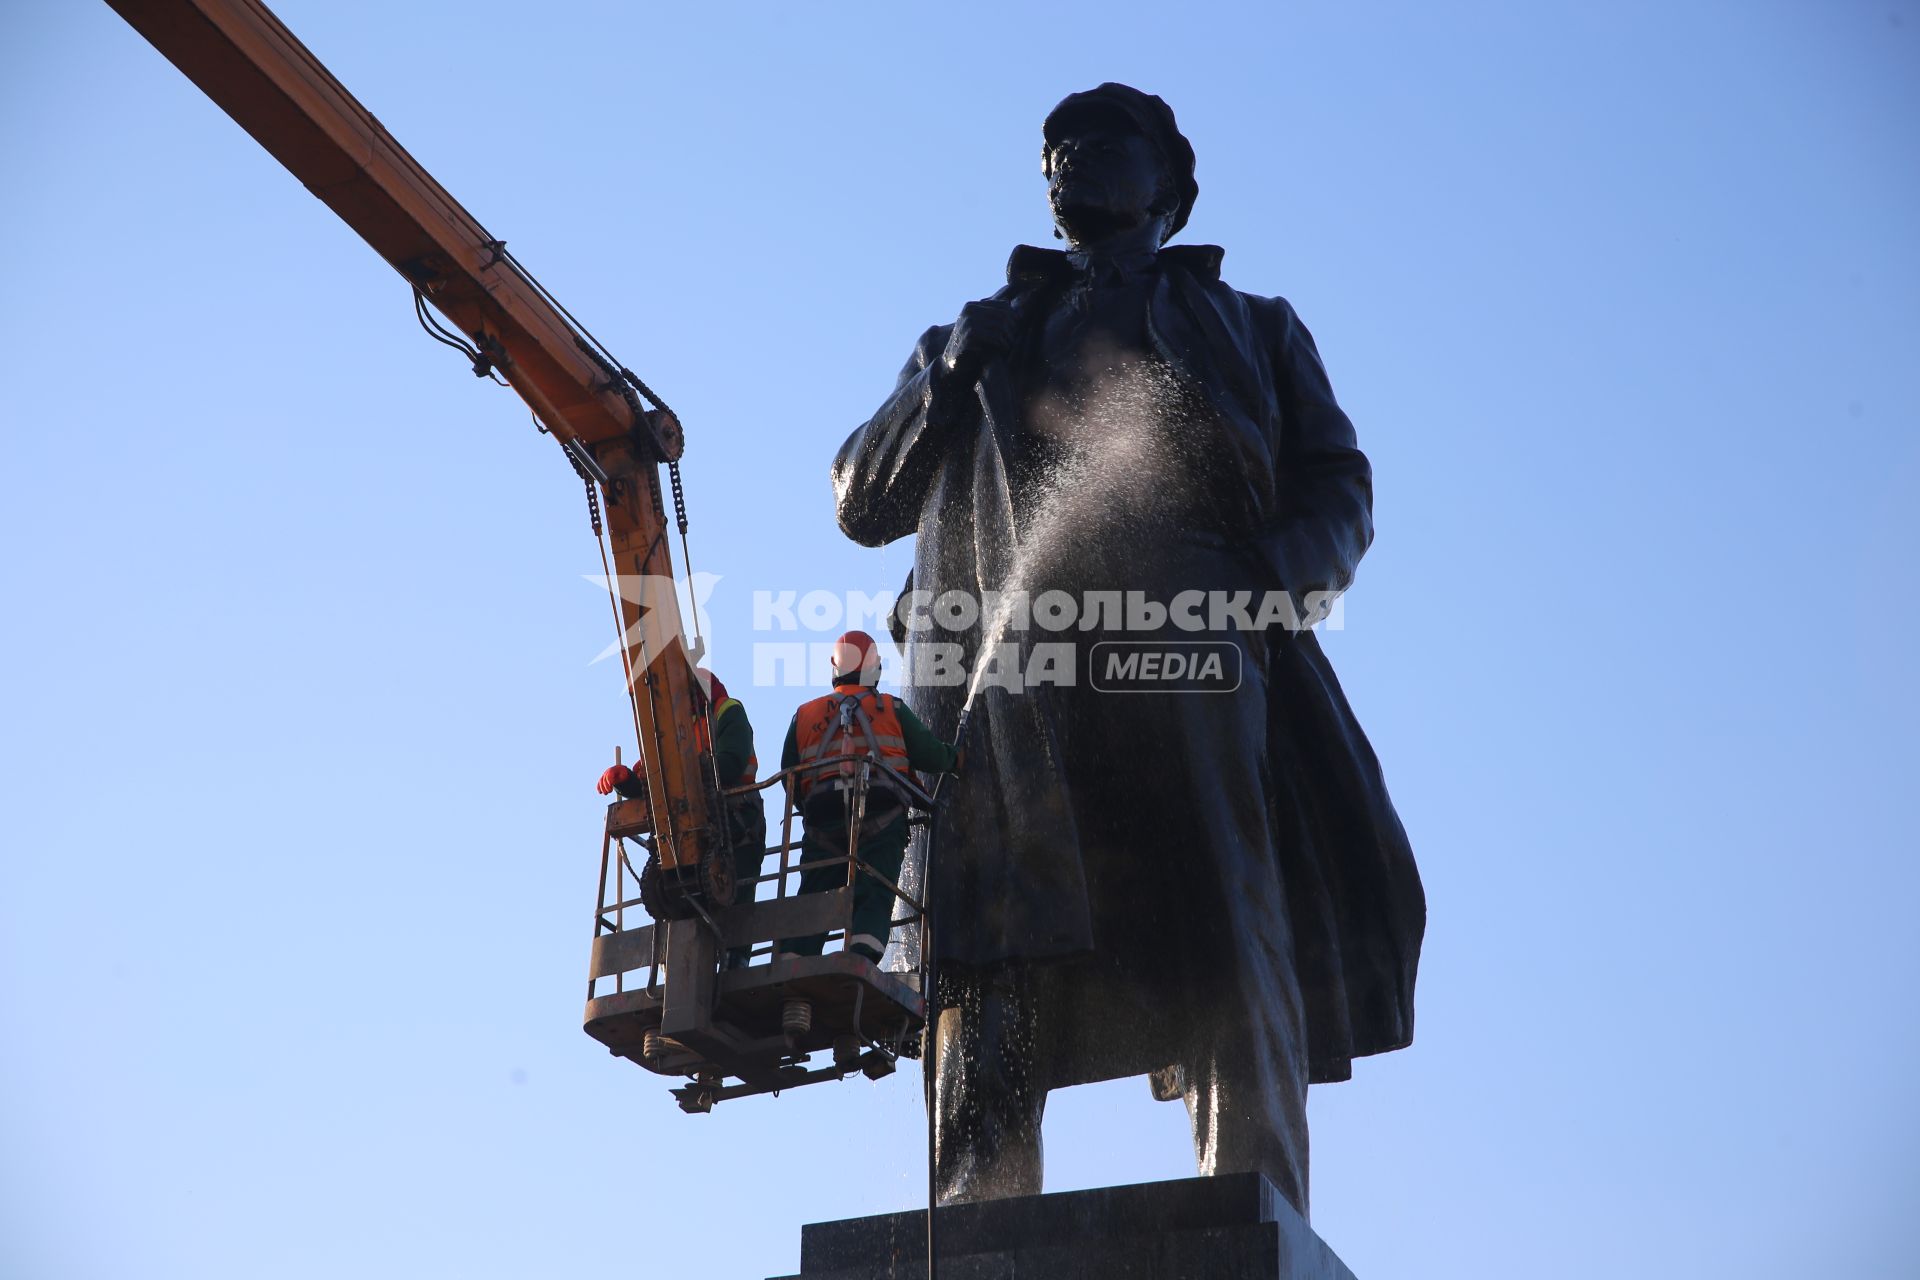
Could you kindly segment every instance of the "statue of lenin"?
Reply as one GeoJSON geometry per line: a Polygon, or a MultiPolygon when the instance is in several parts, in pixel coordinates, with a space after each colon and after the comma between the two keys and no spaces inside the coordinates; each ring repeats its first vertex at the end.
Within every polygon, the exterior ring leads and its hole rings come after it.
{"type": "Polygon", "coordinates": [[[1201,1174],[1262,1170],[1303,1214],[1308,1208],[1307,1085],[1348,1079],[1352,1058],[1407,1046],[1426,904],[1410,848],[1372,751],[1311,628],[1248,624],[1233,602],[1326,599],[1346,588],[1372,536],[1370,466],[1333,394],[1311,335],[1285,299],[1244,294],[1222,283],[1220,247],[1164,244],[1185,224],[1197,194],[1193,150],[1161,98],[1113,82],[1065,98],[1044,120],[1042,164],[1061,249],[1016,248],[1002,289],[923,333],[891,396],[840,450],[832,471],[841,528],[863,546],[919,535],[910,585],[916,597],[1061,593],[1081,606],[1076,625],[1045,631],[959,610],[908,627],[906,698],[947,739],[970,697],[967,679],[930,678],[915,649],[955,642],[978,661],[991,645],[1071,644],[1076,667],[1061,678],[1020,687],[974,680],[967,768],[953,785],[933,875],[942,1010],[930,1038],[938,1193],[943,1204],[1041,1191],[1041,1120],[1048,1089],[1129,1075],[1148,1075],[1156,1098],[1185,1101],[1201,1174]],[[1233,688],[1097,688],[1103,647],[1220,646],[1235,665],[1233,688]],[[1179,597],[1216,607],[1128,611],[1089,602],[1179,597]]]}

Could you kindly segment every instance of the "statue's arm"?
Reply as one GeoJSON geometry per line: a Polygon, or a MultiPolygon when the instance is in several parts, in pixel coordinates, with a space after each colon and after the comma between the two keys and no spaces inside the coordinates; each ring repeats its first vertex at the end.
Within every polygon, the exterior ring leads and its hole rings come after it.
{"type": "Polygon", "coordinates": [[[1337,403],[1311,334],[1284,298],[1252,300],[1267,337],[1281,416],[1277,471],[1277,517],[1262,536],[1262,549],[1281,586],[1293,593],[1298,606],[1313,592],[1341,592],[1349,586],[1373,535],[1371,466],[1358,446],[1353,424],[1337,403]]]}
{"type": "Polygon", "coordinates": [[[916,532],[921,507],[951,436],[965,390],[940,375],[938,363],[953,328],[944,324],[925,331],[902,372],[893,393],[870,420],[853,432],[834,459],[833,480],[839,525],[848,536],[864,546],[879,546],[916,532]]]}

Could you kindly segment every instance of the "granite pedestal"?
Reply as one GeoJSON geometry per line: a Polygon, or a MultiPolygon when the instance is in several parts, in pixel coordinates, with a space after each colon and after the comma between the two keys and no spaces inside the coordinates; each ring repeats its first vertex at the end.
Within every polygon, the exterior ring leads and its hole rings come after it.
{"type": "MultiPolygon", "coordinates": [[[[1236,1174],[1033,1196],[947,1207],[938,1211],[939,1280],[1353,1280],[1353,1275],[1261,1174],[1236,1174]]],[[[807,1225],[802,1229],[801,1272],[784,1280],[925,1280],[925,1213],[916,1211],[807,1225]]]]}

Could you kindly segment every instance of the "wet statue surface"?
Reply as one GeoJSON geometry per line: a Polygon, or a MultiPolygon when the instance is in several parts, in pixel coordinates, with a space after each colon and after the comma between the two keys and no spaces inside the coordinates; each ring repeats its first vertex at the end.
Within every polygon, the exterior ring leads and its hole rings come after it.
{"type": "MultiPolygon", "coordinates": [[[[1352,1058],[1408,1045],[1425,902],[1411,852],[1373,754],[1312,631],[1218,616],[1127,618],[1093,608],[1062,631],[1004,609],[908,627],[907,700],[947,736],[973,693],[967,766],[950,799],[934,874],[942,1001],[934,1048],[937,1178],[943,1203],[1040,1192],[1040,1123],[1049,1088],[1147,1074],[1157,1098],[1185,1100],[1201,1174],[1264,1171],[1303,1213],[1307,1210],[1307,1085],[1347,1079],[1352,1058]],[[1235,687],[1103,693],[1092,680],[1102,641],[1188,649],[1198,640],[1234,650],[1235,687]],[[1043,645],[1071,644],[1072,681],[951,680],[928,658],[933,646],[958,644],[972,657],[1012,645],[1024,666],[1043,645]]],[[[1370,472],[1306,329],[1285,300],[1240,293],[1220,281],[1221,248],[1164,244],[1185,223],[1196,194],[1193,152],[1162,100],[1116,84],[1068,97],[1044,122],[1043,170],[1062,250],[1016,248],[1004,288],[922,335],[891,397],[841,448],[833,473],[842,529],[867,546],[918,534],[912,590],[984,598],[1058,591],[1083,604],[1107,594],[1259,601],[1278,591],[1300,605],[1347,587],[1372,536],[1370,472]]]]}

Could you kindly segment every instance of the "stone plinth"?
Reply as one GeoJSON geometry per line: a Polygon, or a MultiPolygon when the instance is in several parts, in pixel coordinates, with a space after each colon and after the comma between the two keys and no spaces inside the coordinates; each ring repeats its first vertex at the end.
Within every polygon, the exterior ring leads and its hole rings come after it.
{"type": "MultiPolygon", "coordinates": [[[[1016,1198],[940,1209],[938,1280],[1354,1280],[1348,1269],[1261,1174],[1239,1174],[1016,1198]]],[[[795,1280],[925,1280],[925,1214],[918,1211],[807,1225],[802,1230],[801,1271],[795,1280]]]]}

